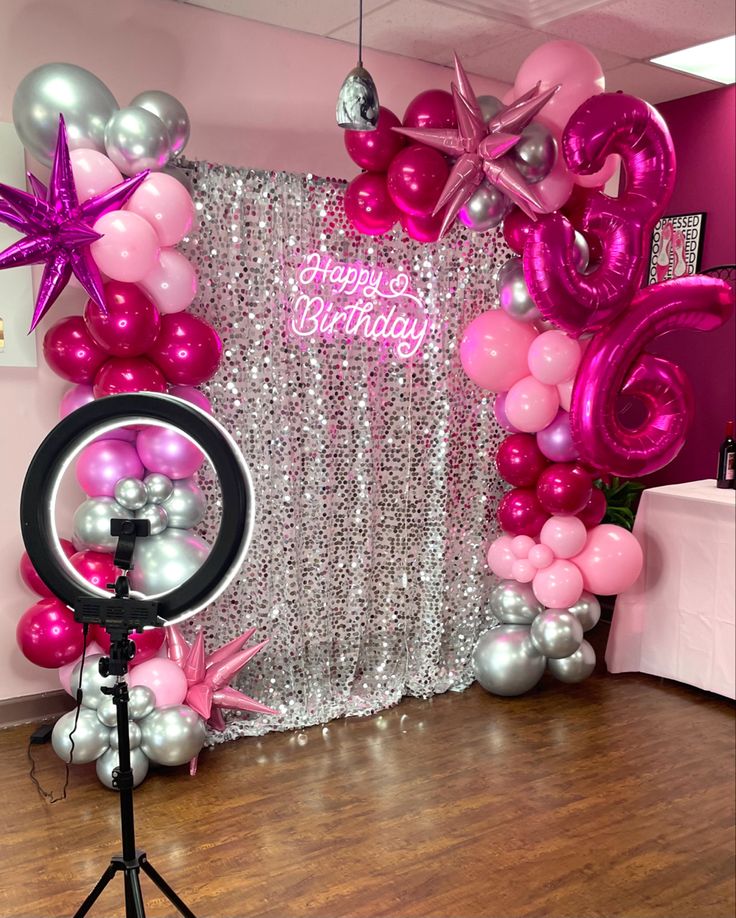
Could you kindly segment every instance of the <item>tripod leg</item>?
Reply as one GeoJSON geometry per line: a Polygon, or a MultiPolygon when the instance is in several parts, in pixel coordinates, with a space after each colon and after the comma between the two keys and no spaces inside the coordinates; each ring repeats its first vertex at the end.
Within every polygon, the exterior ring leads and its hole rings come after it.
{"type": "Polygon", "coordinates": [[[141,868],[151,880],[175,907],[184,918],[197,918],[194,914],[170,886],[152,866],[146,859],[141,859],[140,864],[141,868]]]}
{"type": "Polygon", "coordinates": [[[140,882],[139,871],[137,869],[126,872],[126,879],[129,883],[132,903],[133,907],[131,918],[145,918],[145,911],[140,882]]]}
{"type": "Polygon", "coordinates": [[[96,885],[75,913],[73,918],[83,918],[101,894],[110,881],[114,878],[118,868],[112,862],[107,868],[96,885]]]}

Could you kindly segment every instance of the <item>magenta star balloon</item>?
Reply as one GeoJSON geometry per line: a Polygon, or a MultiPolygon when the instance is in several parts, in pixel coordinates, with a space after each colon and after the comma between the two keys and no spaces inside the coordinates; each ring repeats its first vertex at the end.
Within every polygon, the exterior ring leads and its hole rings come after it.
{"type": "Polygon", "coordinates": [[[48,188],[35,176],[29,173],[29,183],[33,193],[0,183],[0,220],[26,235],[0,253],[0,269],[32,264],[45,264],[30,328],[31,332],[51,307],[73,274],[91,298],[105,311],[105,304],[102,278],[89,250],[90,244],[101,237],[92,227],[103,213],[121,208],[146,177],[145,171],[84,202],[79,204],[72,171],[64,119],[60,116],[58,137],[48,188]]]}
{"type": "Polygon", "coordinates": [[[455,217],[485,178],[491,184],[497,187],[531,218],[536,220],[536,213],[545,213],[545,205],[526,181],[508,154],[521,138],[521,132],[559,89],[559,84],[542,93],[539,84],[509,105],[500,110],[486,125],[484,121],[469,79],[456,54],[454,55],[456,81],[451,87],[458,125],[457,129],[407,128],[397,126],[394,130],[451,156],[457,157],[434,211],[434,215],[447,205],[439,237],[444,235],[455,217]]]}

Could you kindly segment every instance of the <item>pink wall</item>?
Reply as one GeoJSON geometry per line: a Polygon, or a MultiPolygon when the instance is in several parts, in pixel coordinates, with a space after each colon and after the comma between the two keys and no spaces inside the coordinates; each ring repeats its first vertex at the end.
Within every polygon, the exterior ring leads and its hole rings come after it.
{"type": "MultiPolygon", "coordinates": [[[[2,0],[0,7],[0,120],[11,121],[12,92],[26,72],[45,62],[63,60],[86,67],[104,79],[122,104],[147,87],[165,89],[182,98],[190,113],[193,133],[186,153],[191,157],[251,167],[349,177],[358,171],[345,154],[340,133],[334,122],[335,96],[343,78],[355,62],[355,49],[350,45],[230,17],[167,0],[2,0]]],[[[25,470],[36,446],[55,422],[58,403],[66,384],[41,365],[38,370],[4,370],[0,376],[0,481],[0,582],[2,589],[0,608],[0,699],[58,688],[56,674],[33,667],[17,652],[13,636],[17,618],[34,600],[17,577],[17,562],[22,550],[18,524],[18,499],[25,470]]],[[[450,70],[385,53],[368,52],[366,63],[375,78],[383,101],[400,115],[411,98],[424,88],[449,87],[450,70]]],[[[69,291],[61,305],[54,308],[54,322],[64,311],[80,312],[83,304],[77,291],[69,291]]],[[[476,77],[476,91],[501,95],[508,86],[476,77]]]]}
{"type": "MultiPolygon", "coordinates": [[[[678,171],[675,190],[667,214],[702,212],[707,213],[701,269],[736,263],[734,204],[736,197],[734,164],[736,160],[735,137],[736,87],[730,86],[662,104],[658,107],[671,131],[676,151],[678,171]]],[[[711,333],[677,332],[661,338],[651,350],[674,361],[686,370],[694,386],[696,397],[696,417],[687,442],[682,452],[670,465],[649,479],[650,484],[663,484],[715,477],[717,449],[723,438],[725,422],[736,415],[736,325],[733,317],[724,327],[711,333]]]]}

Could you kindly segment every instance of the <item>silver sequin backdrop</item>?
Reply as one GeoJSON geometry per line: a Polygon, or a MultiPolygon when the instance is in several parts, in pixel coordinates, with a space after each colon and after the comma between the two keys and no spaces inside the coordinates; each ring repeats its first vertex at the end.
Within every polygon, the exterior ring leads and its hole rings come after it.
{"type": "MultiPolygon", "coordinates": [[[[495,530],[493,511],[503,488],[491,460],[502,435],[493,417],[491,401],[463,375],[457,354],[461,331],[475,315],[493,305],[493,270],[511,255],[498,231],[476,236],[457,226],[446,241],[425,245],[412,242],[399,228],[385,237],[358,236],[346,223],[342,207],[343,182],[302,175],[249,171],[199,163],[190,165],[199,222],[183,247],[199,273],[200,293],[193,309],[216,325],[225,345],[220,372],[206,388],[216,415],[236,438],[253,472],[257,501],[256,529],[252,547],[241,574],[223,599],[188,626],[206,626],[208,647],[220,645],[253,624],[271,643],[242,671],[236,686],[281,712],[279,718],[232,714],[224,738],[321,723],[340,716],[370,713],[395,703],[405,694],[423,695],[466,688],[472,680],[471,653],[477,637],[493,623],[486,606],[489,583],[483,554],[495,530]],[[407,272],[433,323],[420,354],[403,362],[372,341],[299,339],[286,330],[298,269],[310,252],[407,272]]],[[[203,481],[213,501],[217,499],[215,484],[203,481]]]]}

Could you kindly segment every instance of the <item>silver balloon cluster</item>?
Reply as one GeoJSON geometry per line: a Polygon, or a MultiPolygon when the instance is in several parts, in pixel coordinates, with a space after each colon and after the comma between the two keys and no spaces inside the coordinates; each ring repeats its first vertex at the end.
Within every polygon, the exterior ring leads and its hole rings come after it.
{"type": "Polygon", "coordinates": [[[592,673],[596,662],[595,651],[582,635],[597,624],[601,613],[600,604],[594,595],[584,592],[576,604],[567,609],[547,609],[537,601],[530,585],[507,580],[497,585],[491,593],[490,610],[502,624],[481,636],[474,651],[476,678],[487,691],[500,696],[516,696],[528,691],[538,683],[546,669],[560,681],[568,683],[581,682],[592,673]]]}
{"type": "Polygon", "coordinates": [[[105,84],[89,71],[75,65],[63,63],[52,63],[40,66],[25,76],[16,90],[13,101],[13,119],[17,133],[27,150],[42,163],[50,166],[56,144],[60,113],[64,115],[70,147],[93,149],[106,154],[124,175],[133,175],[145,169],[162,170],[172,157],[182,153],[189,137],[190,125],[186,110],[180,101],[168,93],[151,89],[136,96],[127,108],[119,108],[117,101],[105,84]]]}
{"type": "MultiPolygon", "coordinates": [[[[58,756],[68,763],[83,764],[95,762],[98,779],[108,788],[113,788],[113,772],[118,765],[117,709],[111,697],[102,692],[102,686],[112,687],[115,676],[102,677],[99,671],[100,654],[87,657],[82,670],[80,661],[72,671],[71,684],[76,690],[81,675],[82,701],[78,721],[75,709],[62,716],[55,725],[52,735],[52,745],[58,756]]],[[[186,764],[202,750],[206,735],[205,721],[187,705],[175,705],[156,709],[154,693],[146,686],[134,686],[129,689],[129,735],[134,785],[139,785],[147,775],[150,762],[171,766],[186,764]]]]}

